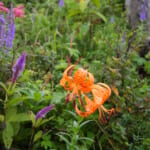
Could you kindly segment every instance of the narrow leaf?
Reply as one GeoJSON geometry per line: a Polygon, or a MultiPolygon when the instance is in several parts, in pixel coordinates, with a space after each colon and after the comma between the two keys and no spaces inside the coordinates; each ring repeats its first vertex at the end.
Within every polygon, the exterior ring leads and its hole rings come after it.
{"type": "Polygon", "coordinates": [[[42,131],[41,129],[40,131],[39,131],[35,134],[33,142],[35,142],[42,137],[43,132],[42,131]]]}

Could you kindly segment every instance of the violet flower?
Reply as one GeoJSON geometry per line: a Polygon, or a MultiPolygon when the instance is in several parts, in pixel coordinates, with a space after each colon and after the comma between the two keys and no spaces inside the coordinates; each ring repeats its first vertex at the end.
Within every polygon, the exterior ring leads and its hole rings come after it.
{"type": "Polygon", "coordinates": [[[12,24],[11,22],[8,26],[8,30],[6,40],[6,48],[8,48],[8,46],[11,50],[12,49],[13,43],[15,32],[15,26],[14,21],[12,24]]]}
{"type": "Polygon", "coordinates": [[[59,7],[63,7],[64,5],[64,0],[59,0],[59,7]]]}
{"type": "Polygon", "coordinates": [[[27,55],[25,51],[16,62],[14,66],[13,67],[12,72],[13,70],[12,83],[13,84],[14,84],[24,69],[25,67],[26,55],[27,55]]]}
{"type": "Polygon", "coordinates": [[[5,20],[3,15],[0,15],[0,46],[1,48],[4,44],[5,38],[5,20]]]}
{"type": "Polygon", "coordinates": [[[11,49],[12,49],[13,42],[15,33],[15,29],[14,16],[13,11],[13,7],[11,4],[11,7],[8,12],[7,14],[7,18],[5,19],[3,15],[0,15],[0,47],[1,47],[5,48],[5,52],[8,53],[8,48],[11,49]]]}
{"type": "Polygon", "coordinates": [[[140,19],[142,21],[146,19],[146,5],[145,0],[144,2],[141,6],[140,19]]]}
{"type": "Polygon", "coordinates": [[[114,23],[114,18],[112,16],[110,19],[111,24],[112,23],[114,23]]]}
{"type": "Polygon", "coordinates": [[[5,40],[6,44],[5,46],[6,48],[10,48],[11,50],[13,43],[13,42],[15,31],[14,16],[13,9],[13,5],[11,5],[11,7],[9,11],[8,12],[7,18],[8,28],[7,35],[5,40]]]}
{"type": "Polygon", "coordinates": [[[52,104],[50,105],[45,107],[39,111],[37,113],[35,117],[36,121],[37,120],[40,118],[46,117],[45,116],[49,111],[53,109],[54,105],[52,104]]]}

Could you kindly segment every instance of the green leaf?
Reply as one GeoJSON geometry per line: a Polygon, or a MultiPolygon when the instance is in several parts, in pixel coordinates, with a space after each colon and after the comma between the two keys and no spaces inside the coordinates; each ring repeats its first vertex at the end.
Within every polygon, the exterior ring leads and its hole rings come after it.
{"type": "Polygon", "coordinates": [[[31,111],[29,111],[29,115],[33,125],[34,127],[36,122],[35,118],[35,114],[31,111]]]}
{"type": "Polygon", "coordinates": [[[80,0],[79,6],[80,4],[80,9],[82,12],[86,9],[89,2],[89,0],[83,1],[85,0],[80,0]]]}
{"type": "Polygon", "coordinates": [[[17,135],[18,131],[19,132],[20,127],[20,123],[13,122],[10,124],[14,127],[13,128],[14,133],[13,134],[14,136],[17,135]]]}
{"type": "Polygon", "coordinates": [[[72,111],[68,110],[63,110],[66,112],[70,114],[77,120],[78,118],[78,116],[76,115],[77,114],[72,111]]]}
{"type": "Polygon", "coordinates": [[[149,74],[150,74],[150,62],[146,61],[148,62],[145,62],[144,66],[144,70],[149,74]]]}
{"type": "Polygon", "coordinates": [[[41,93],[39,92],[34,92],[34,99],[35,101],[39,101],[41,98],[41,93]]]}
{"type": "Polygon", "coordinates": [[[58,133],[59,134],[55,134],[58,136],[69,145],[71,145],[67,138],[62,135],[58,133]]]}
{"type": "Polygon", "coordinates": [[[32,97],[17,97],[19,98],[15,98],[10,100],[6,103],[6,107],[8,107],[15,106],[24,101],[24,100],[33,99],[32,97]]]}
{"type": "Polygon", "coordinates": [[[16,115],[17,111],[17,108],[15,107],[11,108],[10,108],[6,110],[5,120],[9,122],[11,119],[12,121],[12,118],[16,115]]]}
{"type": "Polygon", "coordinates": [[[80,137],[79,140],[87,140],[91,142],[94,142],[94,140],[90,138],[86,137],[80,137]]]}
{"type": "Polygon", "coordinates": [[[100,12],[92,11],[91,12],[91,13],[96,15],[106,23],[107,21],[106,17],[102,14],[100,12]]]}
{"type": "Polygon", "coordinates": [[[1,82],[0,81],[0,86],[4,88],[3,89],[6,91],[7,95],[9,93],[7,88],[6,85],[1,82]]]}
{"type": "Polygon", "coordinates": [[[42,137],[43,132],[42,131],[41,129],[40,131],[39,131],[34,135],[34,139],[33,142],[35,142],[42,137]]]}
{"type": "Polygon", "coordinates": [[[0,115],[0,122],[3,122],[4,120],[4,115],[0,115]]]}
{"type": "Polygon", "coordinates": [[[13,138],[13,129],[12,125],[8,122],[6,122],[6,125],[5,130],[4,128],[2,135],[3,133],[3,141],[5,145],[6,148],[9,149],[10,149],[13,139],[12,136],[13,138]]]}
{"type": "Polygon", "coordinates": [[[92,0],[93,3],[99,8],[100,8],[100,0],[92,0]]]}
{"type": "Polygon", "coordinates": [[[54,117],[53,116],[47,119],[43,119],[41,118],[36,121],[35,126],[36,127],[38,127],[47,122],[53,119],[54,117]]]}
{"type": "Polygon", "coordinates": [[[65,95],[61,92],[54,92],[52,97],[51,102],[52,103],[56,104],[61,103],[61,101],[64,96],[65,95]]]}
{"type": "Polygon", "coordinates": [[[81,13],[80,9],[75,9],[77,10],[70,10],[67,16],[67,18],[69,18],[73,16],[77,15],[81,13]]]}
{"type": "Polygon", "coordinates": [[[60,64],[56,65],[55,64],[55,69],[58,70],[65,70],[67,67],[67,63],[62,61],[60,61],[60,64]]]}
{"type": "MultiPolygon", "coordinates": [[[[88,32],[90,28],[90,22],[87,22],[89,23],[83,24],[81,25],[80,30],[81,37],[82,39],[84,35],[85,36],[88,32]]],[[[72,49],[71,50],[72,52],[72,49]]]]}
{"type": "Polygon", "coordinates": [[[92,120],[89,120],[82,122],[79,127],[81,128],[82,127],[90,122],[94,121],[92,120]]]}
{"type": "Polygon", "coordinates": [[[79,54],[80,54],[79,50],[72,48],[70,51],[70,48],[67,48],[69,52],[72,57],[79,58],[79,54]]]}
{"type": "Polygon", "coordinates": [[[18,113],[20,114],[16,114],[12,116],[9,120],[11,122],[19,122],[30,121],[31,119],[30,114],[28,113],[18,113]]]}

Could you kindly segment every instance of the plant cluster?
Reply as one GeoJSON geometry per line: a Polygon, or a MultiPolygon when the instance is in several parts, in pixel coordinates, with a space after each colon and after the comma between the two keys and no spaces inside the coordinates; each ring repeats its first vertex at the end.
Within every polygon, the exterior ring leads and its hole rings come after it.
{"type": "MultiPolygon", "coordinates": [[[[14,0],[13,4],[8,0],[3,3],[0,1],[0,126],[0,145],[1,149],[19,149],[26,150],[35,149],[78,150],[78,149],[85,150],[87,149],[92,150],[124,150],[128,149],[133,150],[146,150],[150,149],[150,80],[150,52],[146,49],[150,48],[145,43],[147,34],[144,19],[145,12],[142,9],[141,16],[141,21],[136,29],[132,30],[129,26],[126,20],[126,13],[124,10],[124,1],[118,0],[39,0],[35,1],[31,0],[14,0]]],[[[144,10],[144,3],[142,6],[144,10]]]]}

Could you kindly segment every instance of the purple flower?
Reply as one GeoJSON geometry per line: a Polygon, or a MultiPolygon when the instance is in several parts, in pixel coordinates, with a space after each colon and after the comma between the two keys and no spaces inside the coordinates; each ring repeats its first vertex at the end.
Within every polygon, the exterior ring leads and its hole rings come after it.
{"type": "Polygon", "coordinates": [[[52,104],[50,105],[45,107],[39,111],[37,113],[35,119],[38,120],[40,118],[46,117],[45,116],[52,108],[53,110],[54,105],[52,104]]]}
{"type": "Polygon", "coordinates": [[[9,47],[11,50],[13,43],[13,42],[15,31],[15,26],[14,21],[12,24],[11,22],[8,26],[8,29],[6,41],[6,47],[9,47]]]}
{"type": "Polygon", "coordinates": [[[114,19],[115,18],[111,17],[110,22],[113,23],[114,23],[114,19]]]}
{"type": "Polygon", "coordinates": [[[13,43],[13,42],[15,31],[14,15],[13,12],[13,7],[11,4],[11,7],[7,15],[7,19],[8,27],[6,39],[5,41],[6,43],[5,47],[8,48],[10,48],[11,50],[13,43]]]}
{"type": "Polygon", "coordinates": [[[63,7],[64,5],[64,0],[59,0],[59,7],[63,7]]]}
{"type": "Polygon", "coordinates": [[[8,12],[7,14],[7,18],[5,19],[3,15],[0,15],[0,47],[1,47],[5,48],[5,52],[8,53],[8,48],[12,49],[10,48],[12,48],[15,32],[15,28],[14,17],[13,11],[13,7],[11,4],[11,7],[8,12]]]}
{"type": "Polygon", "coordinates": [[[25,51],[16,62],[14,66],[13,67],[12,72],[13,70],[12,83],[13,85],[15,83],[17,79],[20,75],[24,69],[25,66],[26,56],[27,55],[25,51]]]}
{"type": "Polygon", "coordinates": [[[141,6],[140,19],[142,21],[146,19],[146,5],[145,0],[144,2],[141,6]]]}
{"type": "Polygon", "coordinates": [[[5,38],[5,20],[3,15],[0,15],[0,46],[1,48],[4,44],[5,38]]]}

